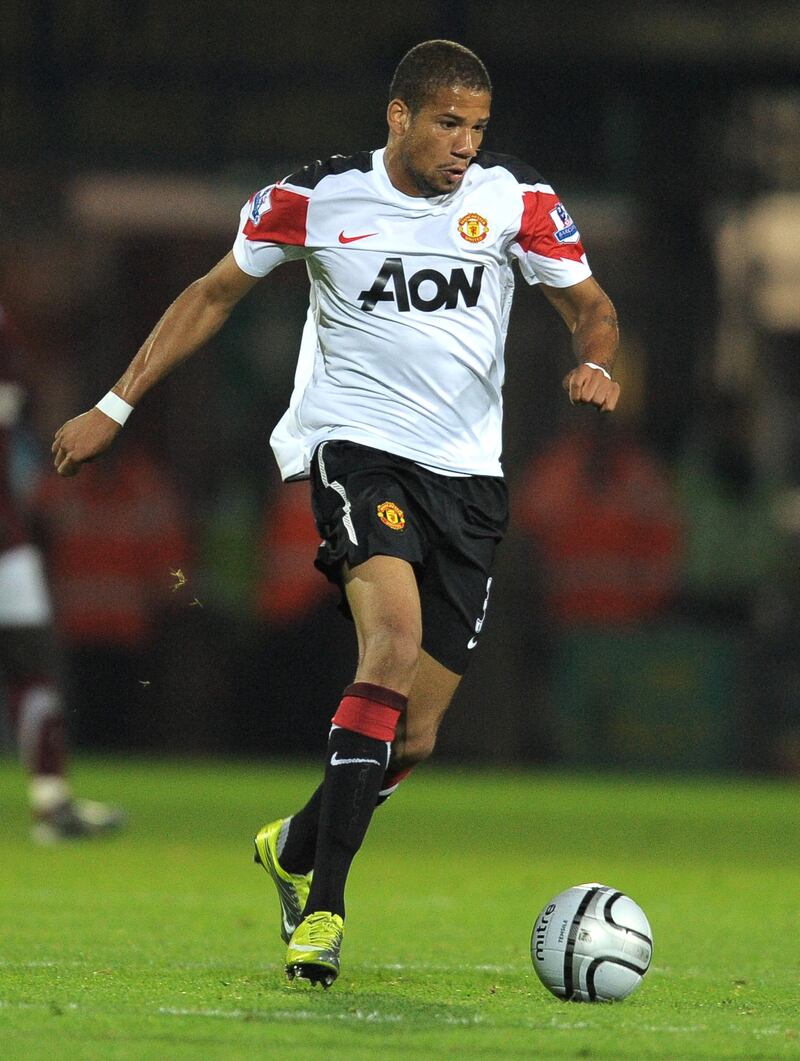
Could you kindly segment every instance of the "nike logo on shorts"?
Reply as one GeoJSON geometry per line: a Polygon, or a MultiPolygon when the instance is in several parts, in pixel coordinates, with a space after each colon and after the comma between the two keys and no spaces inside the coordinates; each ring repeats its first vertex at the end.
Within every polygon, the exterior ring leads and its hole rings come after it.
{"type": "Polygon", "coordinates": [[[467,644],[467,648],[471,650],[475,648],[477,644],[477,637],[472,637],[467,644]]]}
{"type": "Polygon", "coordinates": [[[338,757],[338,752],[335,751],[330,760],[331,766],[336,766],[350,764],[372,764],[380,766],[382,764],[377,760],[369,758],[345,758],[343,759],[338,757]]]}

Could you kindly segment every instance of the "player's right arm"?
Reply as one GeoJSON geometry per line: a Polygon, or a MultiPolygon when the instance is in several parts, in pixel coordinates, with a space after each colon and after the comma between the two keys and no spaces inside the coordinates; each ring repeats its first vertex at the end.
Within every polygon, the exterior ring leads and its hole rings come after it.
{"type": "MultiPolygon", "coordinates": [[[[240,269],[231,251],[209,273],[194,282],[172,303],[139,350],[121,378],[111,390],[132,407],[160,380],[207,342],[223,325],[236,305],[260,278],[240,269]]],[[[84,462],[98,456],[108,449],[122,426],[96,406],[62,425],[56,433],[52,447],[55,468],[62,477],[76,475],[84,462]]]]}

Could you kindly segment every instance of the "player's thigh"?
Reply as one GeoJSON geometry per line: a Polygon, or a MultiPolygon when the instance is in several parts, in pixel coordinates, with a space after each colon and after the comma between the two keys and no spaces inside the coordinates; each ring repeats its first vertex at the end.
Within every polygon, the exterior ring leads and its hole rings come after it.
{"type": "Polygon", "coordinates": [[[406,561],[393,556],[376,555],[355,566],[344,563],[342,577],[347,600],[355,623],[359,650],[359,680],[382,682],[376,675],[381,668],[401,673],[403,685],[411,685],[419,660],[422,626],[420,600],[414,568],[406,561]],[[362,671],[365,666],[371,668],[369,676],[362,671]]]}

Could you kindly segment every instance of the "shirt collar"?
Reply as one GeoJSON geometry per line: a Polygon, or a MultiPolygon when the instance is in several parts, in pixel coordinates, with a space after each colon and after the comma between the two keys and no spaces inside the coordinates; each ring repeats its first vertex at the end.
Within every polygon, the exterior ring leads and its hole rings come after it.
{"type": "Polygon", "coordinates": [[[385,165],[384,158],[386,147],[372,151],[372,155],[374,172],[379,186],[388,199],[401,204],[409,208],[424,212],[448,206],[458,198],[462,191],[463,184],[469,174],[469,168],[460,186],[451,192],[436,196],[427,197],[423,196],[411,196],[397,189],[392,183],[385,165]]]}

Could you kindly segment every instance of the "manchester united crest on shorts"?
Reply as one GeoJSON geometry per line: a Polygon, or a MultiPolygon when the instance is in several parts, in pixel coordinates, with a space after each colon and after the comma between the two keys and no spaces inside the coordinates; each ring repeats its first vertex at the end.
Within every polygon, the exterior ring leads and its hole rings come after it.
{"type": "Polygon", "coordinates": [[[380,521],[391,530],[398,531],[403,531],[405,527],[405,517],[403,512],[398,505],[391,501],[387,501],[380,503],[377,507],[377,515],[380,521]]]}
{"type": "Polygon", "coordinates": [[[488,234],[489,230],[487,219],[474,211],[461,217],[458,221],[457,225],[459,233],[464,240],[471,243],[478,243],[483,241],[488,234]]]}

